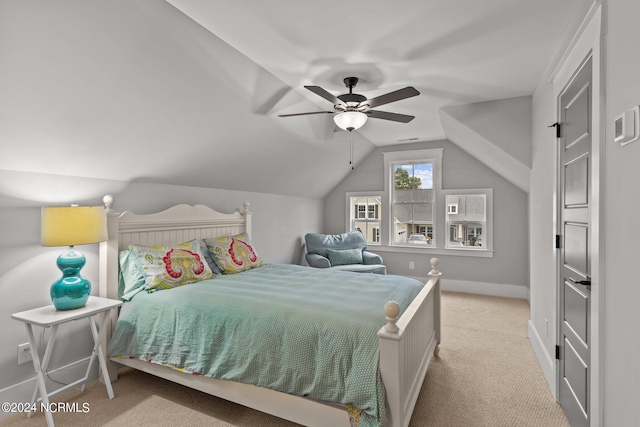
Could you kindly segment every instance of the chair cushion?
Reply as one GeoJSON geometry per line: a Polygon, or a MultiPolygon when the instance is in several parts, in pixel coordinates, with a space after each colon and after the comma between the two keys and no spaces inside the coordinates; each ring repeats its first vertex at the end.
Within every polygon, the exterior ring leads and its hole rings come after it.
{"type": "Polygon", "coordinates": [[[331,249],[327,249],[327,256],[332,266],[346,265],[351,264],[363,264],[363,253],[361,249],[343,249],[339,250],[331,249]]]}

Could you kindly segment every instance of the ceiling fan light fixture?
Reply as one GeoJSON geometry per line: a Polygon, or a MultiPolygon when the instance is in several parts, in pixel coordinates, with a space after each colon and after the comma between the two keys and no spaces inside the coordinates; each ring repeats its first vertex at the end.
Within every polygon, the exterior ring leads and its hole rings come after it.
{"type": "Polygon", "coordinates": [[[335,124],[341,129],[350,131],[358,129],[364,125],[367,120],[368,116],[364,113],[357,111],[346,111],[335,115],[334,120],[335,124]]]}

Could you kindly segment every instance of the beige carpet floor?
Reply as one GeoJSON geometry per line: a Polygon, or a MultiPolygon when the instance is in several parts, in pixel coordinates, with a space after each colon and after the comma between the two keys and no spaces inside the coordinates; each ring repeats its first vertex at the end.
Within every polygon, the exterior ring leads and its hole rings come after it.
{"type": "MultiPolygon", "coordinates": [[[[527,336],[528,304],[523,300],[443,292],[443,333],[439,356],[433,359],[421,391],[410,426],[495,427],[568,427],[565,416],[554,400],[535,357],[527,336]]],[[[295,426],[295,424],[198,392],[128,368],[113,385],[116,398],[110,401],[102,384],[96,382],[86,392],[71,391],[56,400],[88,405],[89,413],[58,413],[53,416],[57,426],[104,426],[108,427],[159,426],[269,427],[274,426],[295,426]]],[[[0,427],[37,427],[47,425],[43,414],[39,413],[31,420],[22,414],[0,420],[0,427]]]]}

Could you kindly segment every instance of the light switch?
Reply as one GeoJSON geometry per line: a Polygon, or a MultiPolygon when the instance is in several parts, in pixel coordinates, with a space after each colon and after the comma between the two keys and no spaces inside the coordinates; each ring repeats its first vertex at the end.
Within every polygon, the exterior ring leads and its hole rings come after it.
{"type": "Polygon", "coordinates": [[[637,140],[640,138],[640,106],[637,106],[632,109],[624,112],[616,117],[614,123],[614,141],[624,145],[637,140]]]}

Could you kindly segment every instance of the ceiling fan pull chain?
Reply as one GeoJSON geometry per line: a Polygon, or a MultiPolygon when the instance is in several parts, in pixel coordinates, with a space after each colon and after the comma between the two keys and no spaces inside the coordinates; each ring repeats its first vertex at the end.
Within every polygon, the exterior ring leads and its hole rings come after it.
{"type": "Polygon", "coordinates": [[[353,145],[352,136],[352,132],[349,132],[350,144],[350,161],[351,169],[354,170],[353,159],[353,145]]]}

